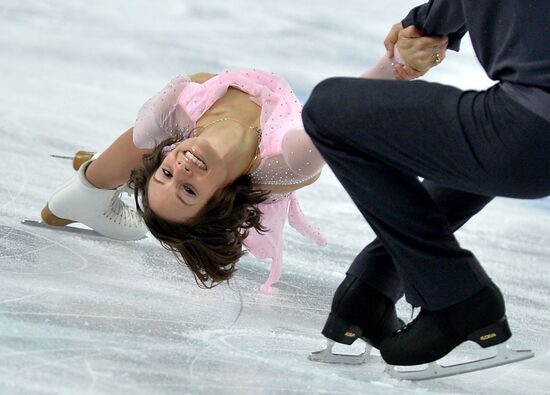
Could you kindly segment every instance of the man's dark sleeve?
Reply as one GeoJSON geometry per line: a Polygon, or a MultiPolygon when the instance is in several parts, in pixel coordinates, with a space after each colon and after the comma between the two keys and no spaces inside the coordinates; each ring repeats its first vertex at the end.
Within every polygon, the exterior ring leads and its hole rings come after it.
{"type": "Polygon", "coordinates": [[[412,9],[402,22],[404,28],[413,25],[425,35],[447,35],[449,38],[448,49],[458,51],[460,46],[460,41],[467,31],[463,10],[462,1],[458,0],[433,0],[412,9]]]}

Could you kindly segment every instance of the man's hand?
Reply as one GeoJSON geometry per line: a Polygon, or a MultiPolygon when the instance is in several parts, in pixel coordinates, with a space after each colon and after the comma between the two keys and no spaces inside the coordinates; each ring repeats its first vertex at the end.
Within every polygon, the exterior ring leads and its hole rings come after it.
{"type": "Polygon", "coordinates": [[[401,55],[408,65],[413,69],[424,74],[430,69],[444,60],[448,42],[448,36],[422,36],[421,32],[417,30],[414,26],[410,26],[398,32],[397,46],[401,55]]]}
{"type": "Polygon", "coordinates": [[[390,30],[384,41],[384,45],[387,51],[387,56],[392,59],[395,55],[394,48],[396,44],[402,57],[407,64],[403,65],[398,63],[394,64],[392,68],[392,72],[395,79],[402,80],[409,80],[417,78],[423,75],[430,69],[442,62],[445,57],[448,41],[448,36],[423,36],[421,32],[412,25],[404,29],[401,22],[393,25],[390,30]]]}

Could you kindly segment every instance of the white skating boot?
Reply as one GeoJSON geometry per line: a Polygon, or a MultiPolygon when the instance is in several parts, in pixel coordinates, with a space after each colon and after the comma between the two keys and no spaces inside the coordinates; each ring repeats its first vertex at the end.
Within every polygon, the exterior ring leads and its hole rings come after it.
{"type": "Polygon", "coordinates": [[[99,233],[110,238],[127,241],[140,239],[146,236],[147,230],[143,220],[135,209],[130,207],[121,200],[121,196],[124,187],[112,190],[100,189],[93,186],[85,177],[85,170],[92,161],[88,161],[82,165],[71,179],[55,191],[53,195],[41,212],[42,222],[52,226],[64,226],[74,222],[78,222],[90,227],[99,233]]]}

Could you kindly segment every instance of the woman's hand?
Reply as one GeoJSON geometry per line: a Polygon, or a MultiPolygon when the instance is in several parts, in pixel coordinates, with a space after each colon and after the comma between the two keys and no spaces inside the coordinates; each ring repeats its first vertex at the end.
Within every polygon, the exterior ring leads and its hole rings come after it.
{"type": "Polygon", "coordinates": [[[394,24],[390,30],[384,41],[384,45],[387,51],[387,57],[391,59],[392,58],[394,57],[394,47],[398,40],[400,31],[404,29],[401,22],[394,24]]]}
{"type": "Polygon", "coordinates": [[[392,74],[395,80],[412,80],[423,76],[426,72],[421,72],[414,69],[406,64],[394,63],[392,66],[392,74]]]}

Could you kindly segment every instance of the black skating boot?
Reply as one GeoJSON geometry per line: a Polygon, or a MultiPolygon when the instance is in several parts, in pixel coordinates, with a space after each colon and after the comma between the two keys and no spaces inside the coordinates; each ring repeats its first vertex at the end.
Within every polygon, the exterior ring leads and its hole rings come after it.
{"type": "Polygon", "coordinates": [[[356,339],[361,338],[373,347],[379,348],[382,340],[405,324],[397,317],[393,301],[372,287],[366,284],[354,276],[348,274],[334,294],[330,313],[322,332],[324,336],[336,342],[351,345],[356,339]]]}
{"type": "Polygon", "coordinates": [[[425,364],[442,358],[460,344],[468,340],[472,340],[484,348],[493,346],[504,342],[512,336],[505,315],[505,307],[503,297],[496,285],[491,284],[469,298],[461,302],[441,310],[432,312],[422,309],[418,316],[410,323],[382,341],[380,350],[383,358],[388,364],[405,366],[425,364]]]}

